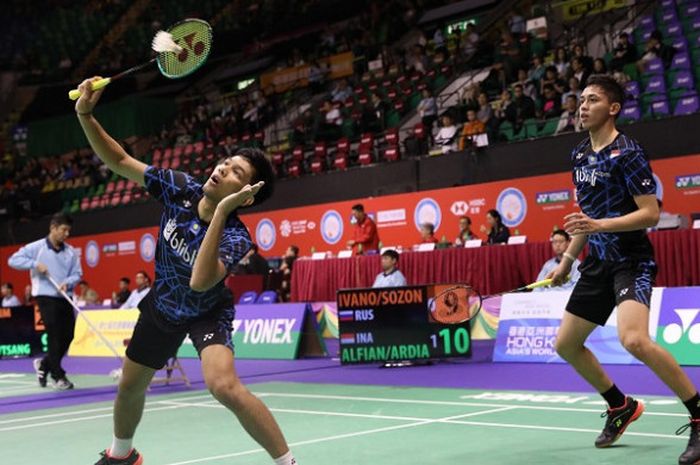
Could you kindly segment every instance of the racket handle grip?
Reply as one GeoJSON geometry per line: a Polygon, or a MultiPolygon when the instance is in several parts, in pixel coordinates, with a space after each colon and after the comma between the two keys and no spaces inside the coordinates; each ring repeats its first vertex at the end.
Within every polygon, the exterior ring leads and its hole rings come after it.
{"type": "MultiPolygon", "coordinates": [[[[94,91],[99,90],[107,86],[111,82],[111,78],[103,78],[92,83],[92,90],[94,91]]],[[[74,89],[69,92],[69,100],[77,100],[81,95],[80,89],[74,89]]]]}
{"type": "MultiPolygon", "coordinates": [[[[550,278],[548,278],[543,280],[535,282],[526,286],[528,289],[532,289],[551,286],[553,280],[550,278]]],[[[566,282],[570,281],[570,276],[567,276],[566,282]]]]}

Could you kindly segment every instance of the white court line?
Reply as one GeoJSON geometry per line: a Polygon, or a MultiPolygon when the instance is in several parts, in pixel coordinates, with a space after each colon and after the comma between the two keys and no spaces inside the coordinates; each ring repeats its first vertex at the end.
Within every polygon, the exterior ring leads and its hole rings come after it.
{"type": "MultiPolygon", "coordinates": [[[[387,431],[410,428],[427,424],[442,422],[449,420],[490,413],[493,413],[492,409],[487,411],[473,412],[468,414],[458,415],[436,419],[429,419],[393,426],[336,435],[292,443],[289,444],[290,447],[295,447],[347,438],[374,434],[387,431]]],[[[178,462],[170,463],[166,465],[186,465],[203,462],[224,459],[265,452],[262,448],[258,448],[245,451],[201,458],[178,462]]]]}
{"type": "MultiPolygon", "coordinates": [[[[372,397],[329,395],[267,392],[263,394],[267,397],[283,397],[334,400],[345,400],[369,402],[404,403],[410,404],[433,405],[456,406],[489,407],[495,408],[511,406],[523,409],[545,411],[562,411],[592,413],[601,413],[601,409],[590,409],[567,407],[538,406],[517,404],[505,404],[447,401],[421,400],[372,397]]],[[[687,418],[688,414],[653,412],[645,411],[643,415],[650,416],[662,416],[687,418]]]]}
{"type": "MultiPolygon", "coordinates": [[[[65,416],[72,416],[87,413],[92,413],[104,411],[113,411],[113,406],[108,407],[97,408],[91,409],[79,410],[42,415],[25,417],[6,420],[0,420],[0,424],[5,424],[23,422],[35,420],[43,420],[49,418],[59,418],[65,416]]],[[[191,400],[201,398],[211,398],[211,394],[200,394],[196,395],[172,398],[171,401],[184,400],[191,400]]],[[[153,401],[149,402],[146,402],[146,406],[155,405],[160,405],[165,401],[153,401]]]]}
{"type": "Polygon", "coordinates": [[[9,384],[28,385],[32,385],[36,386],[38,382],[34,381],[35,382],[29,381],[23,381],[8,379],[0,379],[0,384],[9,384]]]}
{"type": "MultiPolygon", "coordinates": [[[[311,415],[336,416],[375,419],[407,421],[419,421],[434,420],[430,418],[380,415],[372,414],[365,414],[341,412],[296,409],[270,408],[268,409],[273,412],[306,414],[311,415]]],[[[200,407],[220,409],[225,409],[227,408],[220,404],[216,405],[207,403],[191,404],[179,402],[174,402],[164,401],[164,403],[185,407],[200,407]]],[[[516,409],[518,407],[501,407],[503,408],[493,409],[485,411],[466,414],[460,417],[470,416],[474,416],[482,414],[491,413],[516,409]]]]}

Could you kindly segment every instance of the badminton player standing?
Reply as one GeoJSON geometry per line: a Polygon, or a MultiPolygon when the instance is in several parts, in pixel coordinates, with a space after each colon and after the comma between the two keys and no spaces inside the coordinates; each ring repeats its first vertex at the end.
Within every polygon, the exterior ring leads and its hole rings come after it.
{"type": "Polygon", "coordinates": [[[92,92],[89,79],[80,84],[82,94],[75,107],[81,125],[94,151],[111,170],[142,185],[164,205],[156,251],[156,274],[152,289],[139,304],[140,314],[124,359],[123,372],[114,406],[114,435],[111,447],[104,451],[96,465],[141,465],[144,459],[132,446],[132,439],[143,412],[146,390],[156,370],[161,369],[188,333],[200,356],[206,385],[217,400],[235,414],[243,427],[273,458],[276,465],[292,465],[296,463],[274,418],[266,406],[245,388],[236,374],[230,328],[234,317],[233,298],[223,282],[226,275],[251,247],[252,242],[246,227],[237,216],[236,209],[264,201],[271,195],[273,184],[272,168],[262,152],[252,149],[243,149],[217,164],[206,183],[202,186],[185,173],[148,166],[126,154],[98,123],[91,113],[103,91],[92,92]]]}
{"type": "Polygon", "coordinates": [[[625,396],[607,375],[598,360],[583,344],[596,326],[605,324],[614,307],[618,306],[617,321],[620,340],[625,349],[649,367],[683,402],[690,413],[690,423],[678,430],[679,435],[689,427],[691,431],[688,447],[678,460],[680,465],[700,464],[700,397],[694,385],[669,353],[650,339],[648,327],[650,298],[657,269],[651,244],[644,231],[657,223],[659,216],[655,182],[646,154],[637,142],[616,130],[615,121],[624,99],[624,91],[612,77],[605,75],[590,76],[581,98],[580,115],[582,124],[590,135],[572,151],[573,177],[581,212],[566,215],[565,229],[574,237],[560,264],[550,275],[556,285],[564,282],[573,262],[588,240],[590,253],[579,268],[581,276],[570,297],[556,341],[556,351],[587,381],[599,392],[608,404],[607,418],[604,429],[595,442],[596,448],[608,447],[618,440],[630,423],[639,418],[644,410],[643,404],[629,396],[625,396]]]}

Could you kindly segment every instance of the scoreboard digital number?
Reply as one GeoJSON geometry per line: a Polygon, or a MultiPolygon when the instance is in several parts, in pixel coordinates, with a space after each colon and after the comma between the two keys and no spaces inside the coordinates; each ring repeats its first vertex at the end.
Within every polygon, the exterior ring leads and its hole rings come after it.
{"type": "Polygon", "coordinates": [[[340,342],[340,358],[342,364],[399,362],[404,361],[415,361],[459,357],[467,357],[471,355],[471,342],[468,322],[456,325],[446,325],[435,322],[429,315],[428,308],[429,299],[435,294],[434,286],[413,286],[398,288],[354,289],[341,290],[337,292],[337,301],[340,342]]]}

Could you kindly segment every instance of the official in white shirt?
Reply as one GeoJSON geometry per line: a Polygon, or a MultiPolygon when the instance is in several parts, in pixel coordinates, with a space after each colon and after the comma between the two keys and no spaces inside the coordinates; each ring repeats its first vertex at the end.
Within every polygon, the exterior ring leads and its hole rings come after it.
{"type": "MultiPolygon", "coordinates": [[[[570,243],[571,238],[566,231],[558,229],[552,232],[551,237],[552,250],[556,256],[545,262],[537,278],[537,281],[544,280],[548,274],[558,266],[570,243]]],[[[580,261],[576,258],[573,262],[571,269],[569,281],[557,287],[543,288],[538,288],[534,291],[559,290],[568,290],[573,289],[580,276],[579,269],[580,261]]]]}
{"type": "Polygon", "coordinates": [[[378,274],[372,287],[374,288],[395,287],[401,287],[407,285],[406,279],[402,273],[397,269],[397,265],[399,258],[399,254],[394,250],[389,249],[382,253],[381,258],[381,263],[383,272],[378,274]]]}
{"type": "Polygon", "coordinates": [[[135,276],[135,282],[137,287],[133,290],[127,300],[121,305],[120,309],[133,309],[137,308],[140,301],[147,295],[151,288],[151,280],[148,274],[144,271],[139,271],[135,276]]]}

